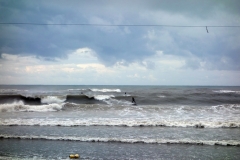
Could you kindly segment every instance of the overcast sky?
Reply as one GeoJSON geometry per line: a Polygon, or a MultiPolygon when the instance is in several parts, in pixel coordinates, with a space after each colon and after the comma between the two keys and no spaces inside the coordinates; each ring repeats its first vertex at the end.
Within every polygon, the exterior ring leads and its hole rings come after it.
{"type": "Polygon", "coordinates": [[[181,27],[147,26],[143,27],[137,26],[91,26],[69,25],[0,25],[0,84],[67,84],[86,85],[90,84],[97,85],[240,85],[240,27],[209,27],[213,26],[240,26],[240,0],[115,0],[39,0],[35,1],[29,0],[0,0],[0,23],[31,23],[54,24],[91,24],[114,25],[163,25],[186,26],[208,26],[208,33],[205,27],[181,27]]]}

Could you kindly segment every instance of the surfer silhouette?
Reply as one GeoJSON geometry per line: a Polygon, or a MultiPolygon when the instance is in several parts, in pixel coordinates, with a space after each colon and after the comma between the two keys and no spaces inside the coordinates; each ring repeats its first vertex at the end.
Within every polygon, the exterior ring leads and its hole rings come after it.
{"type": "Polygon", "coordinates": [[[136,102],[133,96],[132,98],[132,102],[135,106],[136,104],[136,102]]]}

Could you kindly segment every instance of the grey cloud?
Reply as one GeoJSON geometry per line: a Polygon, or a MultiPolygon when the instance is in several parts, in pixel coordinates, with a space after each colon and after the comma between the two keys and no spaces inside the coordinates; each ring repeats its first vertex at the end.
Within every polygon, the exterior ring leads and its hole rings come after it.
{"type": "MultiPolygon", "coordinates": [[[[174,29],[170,28],[128,27],[128,32],[124,32],[126,28],[122,27],[109,28],[90,26],[31,26],[25,25],[21,26],[17,25],[0,25],[0,53],[23,54],[33,54],[51,60],[56,57],[65,58],[71,49],[72,50],[83,47],[88,47],[97,52],[99,58],[107,65],[112,65],[120,60],[124,60],[128,62],[140,61],[146,57],[154,54],[156,50],[162,50],[166,54],[173,54],[187,57],[187,53],[191,53],[203,61],[209,62],[208,68],[229,69],[239,69],[239,53],[240,49],[239,45],[233,42],[239,41],[239,37],[234,37],[239,32],[235,31],[231,33],[222,33],[217,29],[209,28],[209,34],[203,29],[198,33],[196,37],[190,35],[199,29],[190,29],[182,34],[183,28],[178,28],[174,29]],[[143,37],[152,29],[158,33],[156,39],[150,40],[143,37]],[[231,36],[235,40],[224,40],[231,36]],[[226,61],[220,61],[225,57],[226,61]]],[[[169,14],[178,14],[187,17],[188,23],[194,25],[197,20],[202,19],[201,23],[208,22],[216,22],[225,24],[225,22],[217,21],[214,19],[219,12],[225,12],[227,16],[232,15],[239,16],[239,11],[237,8],[240,2],[236,0],[230,1],[211,1],[207,0],[199,1],[190,0],[182,1],[158,1],[152,0],[146,1],[142,0],[124,1],[113,1],[109,0],[101,1],[83,1],[79,0],[63,1],[8,1],[0,1],[0,14],[1,22],[19,22],[42,23],[93,23],[98,19],[111,24],[116,24],[120,23],[125,24],[153,24],[162,22],[158,20],[167,15],[158,14],[160,10],[169,14]],[[149,17],[148,12],[156,14],[156,18],[149,17]],[[146,17],[140,16],[146,13],[146,17]]],[[[198,63],[188,58],[188,67],[193,68],[198,68],[198,63]]],[[[165,19],[164,23],[177,21],[177,19],[165,19]]],[[[231,17],[225,21],[231,22],[232,18],[231,17]]],[[[148,65],[151,69],[155,66],[148,65]]]]}
{"type": "Polygon", "coordinates": [[[155,31],[149,34],[147,38],[149,39],[148,43],[149,47],[155,50],[161,50],[166,54],[175,55],[183,57],[186,61],[185,68],[198,69],[204,67],[199,63],[206,62],[205,69],[218,70],[239,70],[240,68],[239,62],[240,58],[239,54],[240,52],[240,46],[234,42],[239,42],[240,38],[236,29],[231,30],[233,31],[228,31],[228,28],[224,29],[212,28],[211,33],[207,33],[204,29],[193,29],[191,28],[183,30],[189,30],[190,33],[194,30],[198,31],[200,33],[188,34],[188,32],[180,32],[184,29],[180,29],[170,30],[163,29],[155,31]],[[237,36],[233,36],[234,33],[237,36]]]}

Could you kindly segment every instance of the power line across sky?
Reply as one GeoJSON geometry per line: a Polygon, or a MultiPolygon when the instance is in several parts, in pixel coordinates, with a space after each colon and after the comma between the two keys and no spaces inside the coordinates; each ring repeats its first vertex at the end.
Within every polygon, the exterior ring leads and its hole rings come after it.
{"type": "Polygon", "coordinates": [[[1,22],[0,25],[47,25],[51,26],[58,25],[81,26],[107,26],[111,27],[117,26],[122,27],[126,26],[127,27],[220,27],[218,28],[225,27],[239,27],[240,29],[240,25],[176,25],[154,24],[97,24],[79,23],[39,23],[17,22],[1,22]]]}

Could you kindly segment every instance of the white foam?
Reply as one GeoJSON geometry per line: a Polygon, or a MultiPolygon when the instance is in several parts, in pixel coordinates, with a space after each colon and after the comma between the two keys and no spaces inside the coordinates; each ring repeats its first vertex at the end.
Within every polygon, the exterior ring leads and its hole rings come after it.
{"type": "Polygon", "coordinates": [[[240,109],[239,111],[240,107],[240,104],[227,104],[223,105],[218,105],[210,107],[212,108],[214,112],[219,113],[228,113],[226,114],[231,115],[234,114],[232,115],[239,114],[240,114],[240,109]]]}
{"type": "Polygon", "coordinates": [[[61,110],[64,104],[56,104],[56,103],[45,105],[26,105],[21,101],[17,101],[19,102],[14,102],[10,104],[0,104],[0,112],[44,112],[53,111],[57,111],[61,110]]]}
{"type": "Polygon", "coordinates": [[[121,92],[121,90],[119,89],[90,89],[91,91],[98,92],[121,92]]]}
{"type": "Polygon", "coordinates": [[[100,100],[105,102],[109,105],[115,105],[113,104],[120,105],[131,105],[132,103],[128,101],[123,100],[111,99],[116,96],[112,95],[96,95],[93,97],[97,100],[100,100]]]}
{"type": "Polygon", "coordinates": [[[131,107],[133,103],[129,101],[123,100],[112,99],[106,102],[108,103],[106,104],[111,105],[122,105],[124,106],[129,105],[127,106],[131,105],[131,107]]]}
{"type": "Polygon", "coordinates": [[[215,121],[209,122],[211,121],[189,121],[191,120],[183,121],[172,121],[153,119],[140,118],[138,119],[124,118],[126,119],[114,118],[88,118],[86,119],[0,119],[0,125],[11,126],[15,125],[18,126],[22,126],[20,125],[27,126],[61,126],[65,127],[76,126],[116,126],[137,127],[146,127],[153,126],[174,127],[187,127],[206,128],[240,128],[240,122],[238,121],[228,121],[230,122],[215,121]]]}
{"type": "Polygon", "coordinates": [[[93,97],[97,100],[107,100],[113,97],[116,97],[113,95],[96,95],[93,97]]]}
{"type": "Polygon", "coordinates": [[[220,93],[236,93],[240,94],[240,91],[226,90],[221,90],[217,91],[213,91],[213,92],[220,93]]]}
{"type": "Polygon", "coordinates": [[[56,103],[62,103],[67,99],[63,99],[62,97],[62,99],[58,97],[54,96],[46,96],[48,97],[44,97],[41,99],[41,103],[45,103],[49,104],[56,103]]]}
{"type": "Polygon", "coordinates": [[[132,105],[132,103],[128,101],[123,100],[111,99],[116,96],[112,95],[96,95],[93,97],[97,100],[99,100],[103,101],[109,105],[115,105],[113,104],[120,105],[132,105]]]}
{"type": "Polygon", "coordinates": [[[0,104],[0,112],[11,112],[21,109],[24,105],[23,101],[17,101],[19,102],[14,102],[10,104],[0,104]]]}
{"type": "Polygon", "coordinates": [[[10,135],[6,135],[2,134],[1,133],[0,138],[5,139],[19,139],[44,140],[51,140],[72,141],[91,142],[105,142],[105,143],[109,142],[128,143],[138,143],[157,144],[187,144],[206,145],[219,145],[228,146],[226,145],[235,146],[240,146],[240,141],[236,140],[214,140],[216,141],[208,140],[201,140],[181,139],[156,139],[136,138],[123,138],[119,137],[119,138],[114,137],[110,138],[92,137],[83,137],[69,136],[65,137],[51,136],[42,136],[44,135],[39,136],[31,135],[26,136],[10,135]]]}
{"type": "Polygon", "coordinates": [[[68,91],[83,91],[87,89],[85,89],[68,89],[68,91]]]}
{"type": "Polygon", "coordinates": [[[161,95],[157,96],[160,98],[165,98],[167,96],[161,95]]]}

